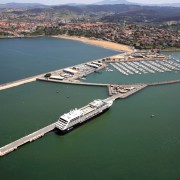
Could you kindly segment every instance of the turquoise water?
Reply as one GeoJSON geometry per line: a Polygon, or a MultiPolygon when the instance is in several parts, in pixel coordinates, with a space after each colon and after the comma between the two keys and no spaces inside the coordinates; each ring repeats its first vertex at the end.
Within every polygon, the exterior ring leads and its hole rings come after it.
{"type": "MultiPolygon", "coordinates": [[[[180,83],[177,84],[149,87],[126,99],[115,101],[113,105],[107,112],[68,134],[61,136],[53,132],[34,142],[26,145],[0,159],[0,179],[4,180],[19,179],[35,180],[44,179],[61,179],[65,180],[84,179],[127,180],[175,180],[180,179],[180,153],[180,133],[179,129],[180,125],[180,83]],[[156,116],[151,118],[152,113],[156,116]]],[[[108,97],[108,92],[106,88],[100,87],[90,87],[39,82],[34,82],[6,90],[0,91],[0,112],[1,116],[0,121],[0,146],[4,145],[53,122],[61,115],[71,109],[85,105],[94,99],[108,97]]],[[[86,45],[82,45],[86,48],[86,45]]]]}

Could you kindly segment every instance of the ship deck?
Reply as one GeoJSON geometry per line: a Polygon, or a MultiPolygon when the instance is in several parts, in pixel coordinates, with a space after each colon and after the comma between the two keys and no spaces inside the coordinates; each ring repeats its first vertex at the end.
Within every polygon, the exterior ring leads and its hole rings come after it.
{"type": "Polygon", "coordinates": [[[88,105],[86,106],[85,106],[80,109],[83,113],[85,115],[95,110],[95,108],[93,108],[89,105],[88,105]]]}

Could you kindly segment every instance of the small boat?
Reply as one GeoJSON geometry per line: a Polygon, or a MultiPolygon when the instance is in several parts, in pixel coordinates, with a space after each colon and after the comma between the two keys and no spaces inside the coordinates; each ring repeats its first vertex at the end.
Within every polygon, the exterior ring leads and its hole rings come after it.
{"type": "Polygon", "coordinates": [[[151,118],[155,117],[154,113],[153,115],[152,113],[151,118]]]}

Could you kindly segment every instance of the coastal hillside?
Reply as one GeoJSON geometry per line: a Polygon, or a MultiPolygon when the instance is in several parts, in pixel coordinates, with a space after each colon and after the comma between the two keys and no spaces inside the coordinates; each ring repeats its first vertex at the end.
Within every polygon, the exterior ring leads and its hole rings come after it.
{"type": "Polygon", "coordinates": [[[16,10],[9,12],[12,14],[21,14],[23,17],[23,14],[31,14],[33,13],[38,14],[43,13],[47,14],[51,17],[60,17],[60,16],[68,19],[69,18],[80,19],[86,21],[95,21],[118,22],[126,20],[126,21],[131,22],[154,22],[175,21],[173,20],[179,21],[180,19],[180,7],[169,7],[147,6],[133,5],[121,4],[117,4],[115,5],[91,5],[71,6],[67,5],[59,6],[44,7],[32,8],[24,10],[16,10]]]}
{"type": "Polygon", "coordinates": [[[71,6],[67,5],[59,6],[52,6],[33,8],[28,8],[10,9],[0,13],[0,38],[11,37],[47,36],[56,35],[63,35],[87,37],[88,38],[99,39],[135,47],[137,49],[180,49],[180,42],[179,31],[180,23],[180,8],[170,7],[144,6],[136,5],[119,4],[115,5],[85,5],[71,6]]]}

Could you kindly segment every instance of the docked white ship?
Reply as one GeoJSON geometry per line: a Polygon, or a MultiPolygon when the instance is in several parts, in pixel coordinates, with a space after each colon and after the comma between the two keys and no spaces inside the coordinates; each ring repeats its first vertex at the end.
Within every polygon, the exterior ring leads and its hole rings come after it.
{"type": "Polygon", "coordinates": [[[72,129],[76,126],[77,126],[86,121],[102,113],[106,110],[110,108],[112,106],[113,102],[114,101],[109,101],[97,99],[85,106],[79,109],[75,109],[66,114],[62,115],[56,123],[55,125],[57,129],[58,129],[62,132],[66,132],[71,130],[72,129]]]}

